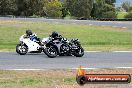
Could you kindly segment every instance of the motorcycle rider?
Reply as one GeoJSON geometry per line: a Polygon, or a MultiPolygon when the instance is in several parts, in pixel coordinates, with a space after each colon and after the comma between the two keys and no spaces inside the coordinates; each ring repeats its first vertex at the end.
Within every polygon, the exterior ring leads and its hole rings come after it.
{"type": "MultiPolygon", "coordinates": [[[[61,34],[60,36],[58,32],[55,31],[54,30],[50,36],[52,39],[52,40],[56,40],[63,41],[63,43],[67,43],[67,39],[61,36],[61,34]]],[[[73,55],[69,52],[68,54],[67,52],[67,56],[71,56],[73,55]]],[[[60,56],[64,56],[64,54],[60,54],[60,56]]]]}
{"type": "Polygon", "coordinates": [[[57,39],[61,40],[63,38],[60,34],[59,36],[59,33],[55,31],[54,30],[50,36],[52,38],[54,39],[52,40],[57,40],[57,39]]]}
{"type": "Polygon", "coordinates": [[[23,35],[21,36],[24,38],[30,38],[30,40],[35,42],[39,44],[41,44],[40,40],[41,42],[40,38],[38,38],[36,34],[32,32],[33,31],[29,29],[25,31],[27,32],[23,35]]]}

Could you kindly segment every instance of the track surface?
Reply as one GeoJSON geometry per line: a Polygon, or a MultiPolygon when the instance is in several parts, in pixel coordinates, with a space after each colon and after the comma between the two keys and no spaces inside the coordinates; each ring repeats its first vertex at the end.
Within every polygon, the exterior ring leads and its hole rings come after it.
{"type": "MultiPolygon", "coordinates": [[[[54,58],[49,58],[44,54],[29,54],[22,56],[17,54],[13,52],[1,52],[0,55],[0,69],[53,69],[72,68],[76,68],[80,65],[87,68],[101,68],[118,67],[132,67],[132,53],[128,52],[120,53],[122,52],[117,53],[113,52],[101,52],[85,53],[84,57],[80,58],[72,57],[71,56],[65,57],[67,56],[54,58]]],[[[74,24],[83,24],[103,26],[107,26],[122,27],[132,28],[132,22],[118,22],[100,21],[91,21],[73,20],[62,20],[54,19],[36,18],[14,18],[0,17],[0,20],[8,20],[6,21],[13,20],[24,21],[41,22],[57,23],[74,24]]]]}
{"type": "Polygon", "coordinates": [[[21,55],[23,56],[16,54],[18,53],[12,52],[1,52],[0,55],[0,69],[65,69],[76,68],[80,65],[87,68],[100,68],[123,67],[132,67],[132,53],[130,52],[112,52],[87,52],[83,57],[79,58],[71,56],[65,57],[67,56],[54,58],[49,58],[44,54],[43,53],[39,54],[33,54],[21,55]]]}
{"type": "Polygon", "coordinates": [[[68,20],[56,19],[52,19],[38,18],[12,18],[4,17],[0,17],[0,20],[13,20],[26,21],[39,22],[43,22],[58,23],[73,24],[78,24],[91,25],[106,26],[119,27],[128,28],[132,28],[132,21],[127,22],[123,22],[119,21],[121,22],[117,21],[96,21],[82,20],[68,20]]]}

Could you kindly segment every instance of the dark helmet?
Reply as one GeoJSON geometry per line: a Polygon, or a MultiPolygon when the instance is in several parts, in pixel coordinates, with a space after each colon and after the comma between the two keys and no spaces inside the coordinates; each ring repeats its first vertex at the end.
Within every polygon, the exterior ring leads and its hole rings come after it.
{"type": "Polygon", "coordinates": [[[54,33],[53,31],[51,36],[54,38],[59,36],[59,34],[58,33],[54,31],[54,33]]]}
{"type": "Polygon", "coordinates": [[[33,34],[31,30],[26,30],[26,35],[30,36],[31,35],[33,34]]]}

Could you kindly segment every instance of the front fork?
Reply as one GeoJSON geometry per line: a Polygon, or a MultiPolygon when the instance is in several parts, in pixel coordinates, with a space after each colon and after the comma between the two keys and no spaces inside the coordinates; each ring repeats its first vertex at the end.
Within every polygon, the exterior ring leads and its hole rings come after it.
{"type": "Polygon", "coordinates": [[[20,46],[23,46],[25,44],[21,41],[19,42],[20,46]]]}

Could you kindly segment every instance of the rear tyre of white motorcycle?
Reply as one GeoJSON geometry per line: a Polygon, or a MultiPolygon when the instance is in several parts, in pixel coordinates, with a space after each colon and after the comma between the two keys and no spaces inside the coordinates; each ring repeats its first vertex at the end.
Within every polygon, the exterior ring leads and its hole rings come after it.
{"type": "Polygon", "coordinates": [[[84,49],[82,47],[77,51],[75,52],[74,56],[78,57],[82,57],[84,54],[84,49]]]}
{"type": "Polygon", "coordinates": [[[16,48],[16,52],[21,55],[23,55],[27,54],[28,51],[28,47],[25,45],[23,45],[17,44],[16,48]],[[25,51],[21,50],[19,49],[25,49],[23,50],[25,51]],[[22,47],[23,47],[24,48],[22,48],[22,47]]]}
{"type": "Polygon", "coordinates": [[[47,46],[44,50],[44,53],[50,58],[55,58],[57,55],[57,51],[55,47],[51,46],[48,47],[47,46]],[[51,49],[53,50],[51,51],[55,53],[54,54],[50,54],[52,53],[48,50],[51,49]]]}

